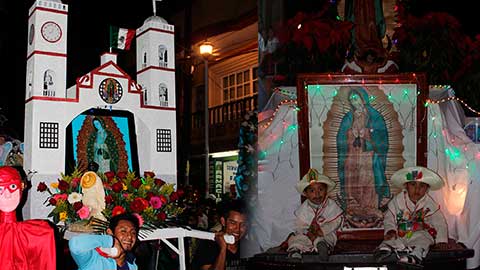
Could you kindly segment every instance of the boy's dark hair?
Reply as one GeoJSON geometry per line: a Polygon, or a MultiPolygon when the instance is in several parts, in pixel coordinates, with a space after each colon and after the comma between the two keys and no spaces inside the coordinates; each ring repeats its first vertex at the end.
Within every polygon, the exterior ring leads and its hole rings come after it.
{"type": "Polygon", "coordinates": [[[243,200],[238,199],[234,199],[226,202],[222,205],[220,211],[222,215],[224,218],[228,218],[230,211],[234,211],[242,214],[246,216],[248,216],[248,210],[246,204],[243,200]]]}
{"type": "Polygon", "coordinates": [[[123,220],[130,221],[134,226],[137,233],[139,232],[139,221],[137,217],[132,214],[126,213],[122,214],[120,214],[115,216],[110,219],[109,227],[112,231],[113,232],[120,221],[123,220]]]}

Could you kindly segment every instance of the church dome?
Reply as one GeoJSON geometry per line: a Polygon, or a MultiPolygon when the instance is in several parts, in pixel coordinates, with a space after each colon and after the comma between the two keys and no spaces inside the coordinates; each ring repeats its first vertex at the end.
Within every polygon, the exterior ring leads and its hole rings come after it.
{"type": "Polygon", "coordinates": [[[158,16],[152,16],[148,18],[144,21],[144,24],[146,24],[150,22],[156,23],[160,23],[167,24],[169,23],[163,18],[158,16]]]}

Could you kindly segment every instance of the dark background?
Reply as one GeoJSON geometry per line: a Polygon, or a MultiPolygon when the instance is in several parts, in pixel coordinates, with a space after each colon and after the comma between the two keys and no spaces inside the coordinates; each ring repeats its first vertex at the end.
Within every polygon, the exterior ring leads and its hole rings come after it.
{"type": "MultiPolygon", "coordinates": [[[[109,50],[109,25],[133,29],[140,27],[147,18],[153,15],[152,0],[122,1],[100,0],[63,0],[62,2],[69,5],[68,20],[67,49],[67,88],[73,86],[77,78],[87,73],[100,65],[100,55],[109,50]]],[[[28,24],[28,10],[34,2],[33,0],[0,0],[0,64],[2,68],[0,80],[2,84],[0,91],[0,113],[7,117],[8,121],[4,123],[3,130],[0,131],[23,141],[26,61],[26,56],[28,24]]],[[[112,51],[118,53],[117,62],[132,78],[136,78],[136,63],[135,40],[132,45],[129,51],[115,50],[112,51]]],[[[165,0],[157,2],[157,15],[162,17],[171,23],[171,17],[174,12],[182,8],[184,1],[169,1],[165,0]]]]}

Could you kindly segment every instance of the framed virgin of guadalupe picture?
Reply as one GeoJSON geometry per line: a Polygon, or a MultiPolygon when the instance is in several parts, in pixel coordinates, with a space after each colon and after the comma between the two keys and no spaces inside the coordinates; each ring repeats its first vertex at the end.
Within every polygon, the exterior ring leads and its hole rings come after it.
{"type": "Polygon", "coordinates": [[[71,121],[66,130],[67,138],[66,161],[66,172],[71,173],[76,168],[93,170],[89,168],[93,163],[98,173],[112,172],[116,173],[132,171],[138,173],[139,168],[134,118],[134,115],[130,111],[94,109],[92,108],[80,114],[71,121]]]}
{"type": "Polygon", "coordinates": [[[383,212],[389,201],[399,190],[394,190],[390,184],[391,175],[400,168],[417,165],[426,166],[426,150],[427,127],[425,102],[428,91],[425,74],[409,74],[374,75],[302,74],[298,76],[297,83],[299,138],[300,175],[304,175],[310,168],[314,168],[336,182],[336,187],[330,195],[344,211],[345,217],[341,230],[340,239],[359,239],[378,238],[383,235],[383,212]]]}

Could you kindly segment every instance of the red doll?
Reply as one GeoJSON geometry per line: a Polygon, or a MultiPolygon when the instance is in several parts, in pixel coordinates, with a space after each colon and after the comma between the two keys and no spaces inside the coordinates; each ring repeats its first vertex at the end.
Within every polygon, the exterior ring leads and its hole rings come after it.
{"type": "Polygon", "coordinates": [[[23,190],[25,186],[18,171],[12,167],[4,166],[0,168],[0,263],[2,269],[23,270],[56,270],[56,261],[54,231],[45,220],[30,220],[17,223],[15,211],[20,202],[23,190]]]}

